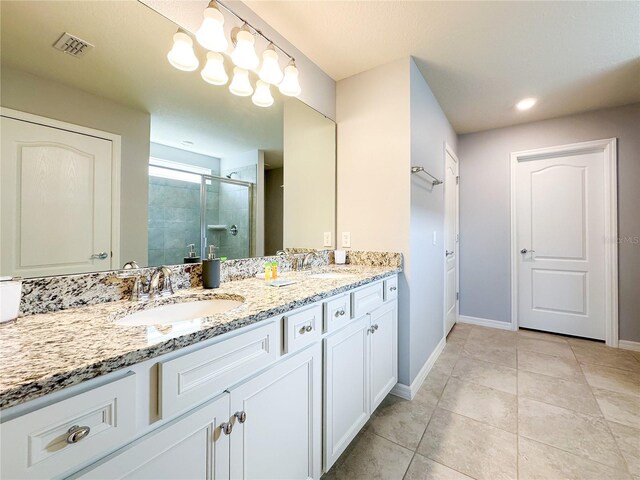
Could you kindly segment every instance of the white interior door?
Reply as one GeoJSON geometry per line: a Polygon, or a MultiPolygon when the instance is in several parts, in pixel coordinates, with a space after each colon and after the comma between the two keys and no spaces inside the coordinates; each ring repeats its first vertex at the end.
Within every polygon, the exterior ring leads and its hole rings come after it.
{"type": "Polygon", "coordinates": [[[2,275],[30,277],[86,272],[111,269],[112,235],[112,141],[10,118],[1,117],[1,153],[0,172],[2,196],[1,216],[2,234],[0,238],[2,275]]]}
{"type": "Polygon", "coordinates": [[[458,179],[459,166],[457,158],[446,148],[445,175],[444,185],[445,191],[445,303],[445,335],[447,335],[458,319],[459,310],[458,291],[458,252],[459,238],[458,225],[459,211],[458,194],[459,190],[458,179]]]}
{"type": "Polygon", "coordinates": [[[598,339],[606,339],[606,279],[605,258],[606,226],[605,217],[607,164],[603,150],[567,153],[561,149],[542,156],[518,161],[515,167],[516,207],[515,258],[517,262],[517,286],[518,322],[521,327],[598,339]]]}

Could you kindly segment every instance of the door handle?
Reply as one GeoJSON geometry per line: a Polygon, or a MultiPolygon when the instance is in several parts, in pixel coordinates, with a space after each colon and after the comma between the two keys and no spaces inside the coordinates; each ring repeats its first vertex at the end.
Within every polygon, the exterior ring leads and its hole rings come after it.
{"type": "Polygon", "coordinates": [[[523,248],[520,252],[522,254],[533,253],[536,251],[534,250],[529,250],[525,248],[523,248]]]}
{"type": "Polygon", "coordinates": [[[106,252],[99,252],[101,253],[96,253],[91,255],[90,259],[96,259],[103,260],[108,258],[108,253],[106,252]]]}
{"type": "Polygon", "coordinates": [[[446,250],[446,252],[445,252],[447,257],[453,255],[454,253],[454,251],[450,251],[446,250]]]}

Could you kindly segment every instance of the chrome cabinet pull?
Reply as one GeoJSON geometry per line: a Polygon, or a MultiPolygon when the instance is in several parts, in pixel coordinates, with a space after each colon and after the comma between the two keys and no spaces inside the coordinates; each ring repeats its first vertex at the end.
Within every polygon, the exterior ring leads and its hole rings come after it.
{"type": "Polygon", "coordinates": [[[108,258],[108,253],[106,252],[101,252],[99,253],[95,253],[91,255],[90,259],[96,259],[103,260],[108,258]]]}
{"type": "Polygon", "coordinates": [[[375,324],[371,327],[375,330],[373,331],[378,330],[379,327],[378,324],[375,324]]]}
{"type": "Polygon", "coordinates": [[[70,427],[67,433],[66,442],[69,444],[74,444],[80,441],[88,436],[91,430],[89,426],[81,426],[75,425],[70,427]]]}
{"type": "Polygon", "coordinates": [[[240,423],[244,423],[246,420],[247,416],[245,411],[239,411],[234,414],[234,415],[240,423]]]}
{"type": "Polygon", "coordinates": [[[306,326],[305,330],[307,331],[305,332],[310,332],[314,329],[313,328],[311,325],[307,325],[309,326],[306,326]]]}
{"type": "Polygon", "coordinates": [[[340,310],[336,310],[335,314],[334,315],[336,318],[340,316],[344,316],[346,312],[345,311],[344,309],[340,310]]]}
{"type": "Polygon", "coordinates": [[[388,290],[392,291],[396,291],[397,289],[397,287],[393,286],[388,290]]]}
{"type": "Polygon", "coordinates": [[[220,427],[222,431],[225,435],[230,435],[232,432],[233,426],[231,423],[227,422],[224,422],[220,424],[220,427]]]}
{"type": "Polygon", "coordinates": [[[305,334],[303,333],[311,332],[313,329],[314,328],[310,325],[306,325],[308,326],[302,326],[300,330],[299,329],[300,334],[305,334]]]}

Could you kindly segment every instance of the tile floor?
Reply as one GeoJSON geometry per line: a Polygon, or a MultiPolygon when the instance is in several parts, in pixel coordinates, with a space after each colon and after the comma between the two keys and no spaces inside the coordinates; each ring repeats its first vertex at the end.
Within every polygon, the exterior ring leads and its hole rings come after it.
{"type": "Polygon", "coordinates": [[[480,480],[517,479],[640,480],[640,353],[609,348],[597,342],[523,330],[515,332],[458,324],[449,335],[446,347],[412,402],[391,395],[386,398],[357,437],[323,479],[476,479],[480,480]]]}

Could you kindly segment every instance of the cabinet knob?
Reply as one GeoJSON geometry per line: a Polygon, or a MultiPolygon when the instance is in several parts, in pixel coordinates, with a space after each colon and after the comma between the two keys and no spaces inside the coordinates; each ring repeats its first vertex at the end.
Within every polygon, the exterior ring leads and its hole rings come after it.
{"type": "Polygon", "coordinates": [[[307,333],[308,332],[310,332],[314,329],[313,328],[311,325],[307,325],[305,329],[307,333]]]}
{"type": "Polygon", "coordinates": [[[340,311],[340,316],[344,316],[345,314],[346,313],[344,309],[340,311]]]}
{"type": "Polygon", "coordinates": [[[245,411],[239,411],[234,414],[234,415],[237,419],[239,423],[244,423],[246,420],[247,416],[245,411]]]}
{"type": "Polygon", "coordinates": [[[66,442],[69,444],[74,444],[80,441],[88,436],[91,430],[89,426],[81,426],[75,425],[70,427],[67,433],[66,442]]]}
{"type": "Polygon", "coordinates": [[[336,310],[335,315],[336,318],[340,316],[344,316],[346,312],[345,311],[344,309],[340,310],[336,310]]]}
{"type": "Polygon", "coordinates": [[[378,324],[375,324],[371,327],[375,330],[373,331],[378,330],[379,327],[378,324]]]}
{"type": "Polygon", "coordinates": [[[230,435],[232,432],[233,426],[231,423],[227,422],[224,422],[220,424],[220,427],[222,431],[225,435],[230,435]]]}
{"type": "Polygon", "coordinates": [[[371,327],[367,330],[367,331],[372,334],[376,333],[375,332],[375,328],[373,326],[371,327]]]}

